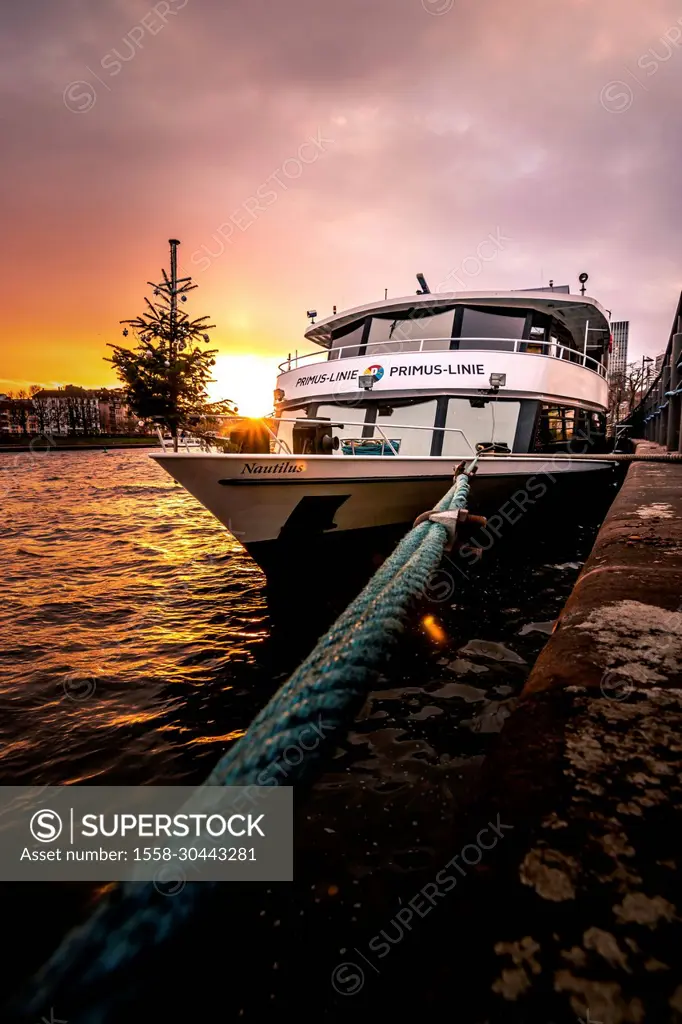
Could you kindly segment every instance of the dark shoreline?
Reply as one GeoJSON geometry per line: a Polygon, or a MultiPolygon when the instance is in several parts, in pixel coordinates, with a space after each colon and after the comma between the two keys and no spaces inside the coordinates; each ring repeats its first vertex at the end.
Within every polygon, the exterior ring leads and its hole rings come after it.
{"type": "Polygon", "coordinates": [[[91,440],[81,443],[62,443],[40,437],[32,439],[28,442],[6,445],[0,445],[0,454],[4,454],[34,452],[44,454],[50,451],[87,451],[125,449],[151,449],[160,447],[157,439],[151,437],[140,440],[127,438],[105,438],[99,441],[91,440]]]}

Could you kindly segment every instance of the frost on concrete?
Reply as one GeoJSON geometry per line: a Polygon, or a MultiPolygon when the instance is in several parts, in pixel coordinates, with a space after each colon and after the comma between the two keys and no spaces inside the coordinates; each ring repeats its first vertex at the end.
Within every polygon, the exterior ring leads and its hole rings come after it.
{"type": "Polygon", "coordinates": [[[527,973],[521,966],[517,968],[507,969],[502,970],[500,977],[494,983],[492,987],[493,991],[497,993],[507,1000],[514,1001],[532,986],[527,973]]]}
{"type": "Polygon", "coordinates": [[[673,508],[670,504],[664,503],[654,503],[641,506],[634,510],[634,514],[642,519],[661,518],[669,519],[675,517],[675,513],[673,508]]]}
{"type": "Polygon", "coordinates": [[[595,642],[601,668],[616,673],[625,680],[642,685],[666,682],[670,676],[682,673],[682,612],[671,611],[636,601],[619,601],[593,610],[587,619],[573,627],[587,632],[595,642]]]}
{"type": "Polygon", "coordinates": [[[606,1024],[638,1024],[645,1021],[678,1022],[670,1008],[682,1013],[682,989],[678,989],[682,925],[682,905],[678,873],[679,835],[682,830],[682,688],[653,686],[635,689],[625,702],[576,692],[571,695],[571,711],[565,726],[561,784],[521,852],[519,878],[524,894],[518,931],[493,948],[501,960],[492,990],[521,1014],[537,1006],[551,986],[555,998],[546,1020],[567,1020],[570,1013],[606,1024]],[[527,953],[541,966],[540,976],[534,972],[527,953]],[[541,946],[541,955],[529,946],[541,946]]]}
{"type": "Polygon", "coordinates": [[[661,920],[672,921],[675,917],[675,907],[661,896],[649,897],[642,892],[628,894],[620,905],[614,906],[614,913],[621,922],[634,922],[654,929],[661,920]]]}
{"type": "Polygon", "coordinates": [[[593,927],[584,932],[583,943],[586,950],[594,950],[613,966],[620,967],[629,972],[626,955],[620,948],[614,936],[608,932],[595,927],[593,927]]]}
{"type": "Polygon", "coordinates": [[[642,1024],[645,1020],[645,1012],[641,1000],[636,998],[629,1001],[624,997],[619,984],[575,977],[568,969],[557,971],[555,977],[555,990],[570,993],[570,1002],[573,1010],[578,1018],[606,1024],[642,1024]]]}
{"type": "Polygon", "coordinates": [[[541,967],[535,955],[540,949],[540,945],[530,936],[526,936],[518,942],[500,942],[495,945],[495,952],[500,955],[508,954],[516,966],[522,966],[526,964],[534,975],[541,974],[541,967]]]}
{"type": "Polygon", "coordinates": [[[521,867],[520,876],[523,884],[532,886],[543,899],[556,902],[575,898],[575,888],[572,880],[577,868],[577,863],[573,858],[553,849],[540,848],[531,850],[526,856],[521,867]]]}
{"type": "Polygon", "coordinates": [[[539,945],[531,936],[526,936],[518,942],[498,942],[494,948],[497,955],[509,955],[515,967],[503,969],[499,978],[492,984],[492,990],[509,1001],[514,1001],[532,986],[526,967],[530,970],[533,975],[540,975],[541,967],[535,955],[540,949],[539,945]]]}

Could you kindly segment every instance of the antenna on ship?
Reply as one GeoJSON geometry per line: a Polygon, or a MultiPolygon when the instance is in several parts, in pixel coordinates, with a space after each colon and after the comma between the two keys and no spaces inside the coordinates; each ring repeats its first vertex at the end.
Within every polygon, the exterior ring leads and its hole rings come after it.
{"type": "Polygon", "coordinates": [[[424,273],[417,273],[416,275],[418,282],[420,285],[420,290],[418,290],[416,294],[430,294],[430,289],[423,274],[424,273]]]}
{"type": "Polygon", "coordinates": [[[585,287],[586,283],[589,278],[589,276],[585,271],[579,275],[579,280],[581,284],[581,295],[585,295],[586,288],[585,287]]]}

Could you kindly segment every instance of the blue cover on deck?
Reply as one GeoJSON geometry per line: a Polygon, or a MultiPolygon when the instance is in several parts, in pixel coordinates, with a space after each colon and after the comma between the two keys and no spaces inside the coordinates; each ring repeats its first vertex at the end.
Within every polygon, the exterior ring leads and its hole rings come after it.
{"type": "Polygon", "coordinates": [[[341,449],[344,455],[384,455],[391,456],[398,453],[400,448],[400,439],[390,439],[390,443],[395,451],[393,451],[387,442],[382,439],[364,439],[361,441],[352,442],[349,440],[342,440],[341,445],[341,449]]]}

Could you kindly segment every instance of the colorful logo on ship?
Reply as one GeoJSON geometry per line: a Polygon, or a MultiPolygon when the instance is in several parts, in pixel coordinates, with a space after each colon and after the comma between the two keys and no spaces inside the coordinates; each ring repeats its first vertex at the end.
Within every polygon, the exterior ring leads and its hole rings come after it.
{"type": "Polygon", "coordinates": [[[378,364],[374,364],[364,371],[364,375],[373,375],[377,381],[381,380],[384,374],[384,370],[382,366],[378,364]]]}

